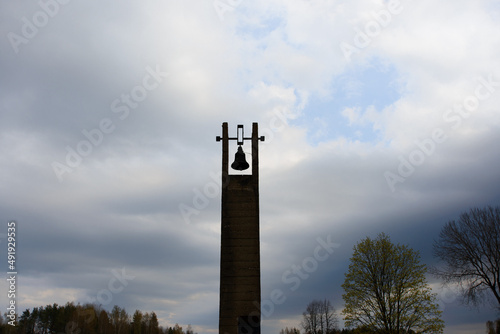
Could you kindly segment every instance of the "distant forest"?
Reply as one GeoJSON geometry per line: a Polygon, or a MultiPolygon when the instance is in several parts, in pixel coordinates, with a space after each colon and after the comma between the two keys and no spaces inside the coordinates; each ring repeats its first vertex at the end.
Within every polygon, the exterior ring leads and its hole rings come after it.
{"type": "MultiPolygon", "coordinates": [[[[25,310],[17,319],[14,326],[9,324],[10,320],[6,313],[0,317],[0,334],[196,334],[189,324],[185,330],[177,324],[172,327],[164,327],[159,325],[157,316],[155,312],[144,312],[137,310],[130,316],[123,308],[115,305],[112,310],[108,312],[93,304],[77,305],[69,301],[64,307],[56,304],[25,310]]],[[[386,333],[382,331],[378,331],[364,327],[360,327],[352,329],[335,329],[324,331],[303,331],[293,327],[280,330],[279,334],[363,334],[386,333]]],[[[486,334],[500,334],[500,319],[486,322],[486,334]]],[[[414,333],[412,330],[404,333],[414,333]]]]}
{"type": "Polygon", "coordinates": [[[115,305],[112,310],[108,312],[93,304],[76,305],[70,301],[63,306],[56,304],[26,310],[18,317],[15,327],[9,324],[10,320],[5,313],[4,317],[0,316],[0,333],[11,334],[131,334],[195,334],[189,325],[185,330],[177,324],[172,327],[164,327],[159,325],[157,316],[155,312],[144,312],[136,310],[133,315],[129,315],[124,309],[115,305]]]}

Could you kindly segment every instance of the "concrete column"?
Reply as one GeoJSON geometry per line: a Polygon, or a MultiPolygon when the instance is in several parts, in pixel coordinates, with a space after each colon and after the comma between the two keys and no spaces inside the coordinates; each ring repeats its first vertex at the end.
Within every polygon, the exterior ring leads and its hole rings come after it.
{"type": "MultiPolygon", "coordinates": [[[[223,184],[221,206],[221,249],[220,284],[219,334],[260,334],[260,325],[261,317],[260,308],[261,296],[260,273],[260,247],[259,214],[258,154],[258,124],[253,122],[252,141],[252,175],[229,175],[223,184]]],[[[228,140],[227,123],[223,123],[223,148],[222,169],[223,175],[228,172],[228,140]]]]}

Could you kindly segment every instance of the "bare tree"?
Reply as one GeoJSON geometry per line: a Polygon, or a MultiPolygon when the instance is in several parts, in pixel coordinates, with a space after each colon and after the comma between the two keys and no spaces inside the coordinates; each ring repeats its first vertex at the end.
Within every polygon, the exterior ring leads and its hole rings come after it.
{"type": "Polygon", "coordinates": [[[332,332],[337,329],[338,325],[338,320],[334,308],[329,301],[325,299],[324,301],[315,300],[308,304],[306,310],[303,314],[302,326],[306,334],[328,334],[332,332]]]}
{"type": "Polygon", "coordinates": [[[320,304],[320,313],[323,314],[323,321],[324,327],[322,327],[322,333],[327,334],[338,328],[338,320],[335,311],[334,307],[331,305],[330,301],[325,299],[326,300],[321,301],[320,304]]]}
{"type": "Polygon", "coordinates": [[[317,301],[312,301],[314,302],[309,303],[307,307],[305,312],[303,314],[302,326],[306,334],[317,334],[318,332],[318,311],[319,313],[317,301]]]}
{"type": "Polygon", "coordinates": [[[434,255],[443,261],[445,265],[441,268],[437,267],[432,267],[432,273],[441,278],[447,283],[458,283],[462,290],[465,302],[469,304],[477,305],[485,297],[485,292],[491,291],[496,301],[496,306],[500,309],[500,208],[489,206],[483,209],[473,208],[468,212],[461,214],[459,220],[446,223],[439,234],[439,238],[434,244],[434,255]]]}

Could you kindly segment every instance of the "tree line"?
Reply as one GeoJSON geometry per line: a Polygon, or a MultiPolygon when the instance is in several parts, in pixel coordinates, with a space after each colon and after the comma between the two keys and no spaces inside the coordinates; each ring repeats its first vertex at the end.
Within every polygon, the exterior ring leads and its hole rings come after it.
{"type": "Polygon", "coordinates": [[[190,325],[184,330],[177,323],[172,327],[166,327],[160,326],[155,312],[143,312],[137,309],[131,317],[125,309],[115,305],[109,313],[95,304],[76,305],[69,301],[64,307],[57,304],[35,307],[31,310],[27,309],[17,318],[16,326],[9,325],[5,319],[0,314],[0,333],[11,334],[195,334],[190,325]]]}
{"type": "MultiPolygon", "coordinates": [[[[419,333],[442,333],[444,329],[436,294],[432,292],[425,276],[428,272],[443,280],[445,284],[457,285],[462,291],[462,299],[465,303],[475,306],[487,300],[492,307],[500,311],[500,207],[489,207],[475,208],[461,214],[459,219],[445,224],[433,246],[434,256],[442,262],[438,265],[430,268],[421,263],[419,253],[406,245],[393,244],[388,235],[381,233],[374,239],[367,237],[355,245],[348,270],[342,285],[344,305],[342,313],[347,329],[338,329],[338,320],[336,312],[328,300],[319,301],[315,300],[308,304],[301,323],[301,328],[305,334],[368,333],[400,334],[419,333]]],[[[486,322],[486,334],[500,334],[500,320],[486,322]]],[[[301,334],[300,329],[287,327],[281,330],[279,334],[301,334]]]]}

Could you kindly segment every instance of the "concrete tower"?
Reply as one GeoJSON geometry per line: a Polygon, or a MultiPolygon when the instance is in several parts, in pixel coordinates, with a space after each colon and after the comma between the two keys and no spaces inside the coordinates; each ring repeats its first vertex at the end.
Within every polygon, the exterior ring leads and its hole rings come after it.
{"type": "MultiPolygon", "coordinates": [[[[258,124],[253,122],[251,138],[244,138],[243,125],[238,125],[237,137],[231,139],[228,135],[228,123],[222,123],[222,137],[218,136],[216,141],[222,141],[222,188],[221,211],[221,244],[219,334],[260,334],[261,313],[260,308],[261,297],[260,274],[259,207],[259,185],[258,140],[264,141],[264,137],[258,137],[258,124]],[[251,140],[252,154],[252,175],[230,175],[228,162],[229,140],[237,140],[237,145],[242,145],[245,140],[251,140]]],[[[239,158],[245,157],[240,152],[239,158]]],[[[235,157],[238,161],[238,152],[235,157]]]]}

